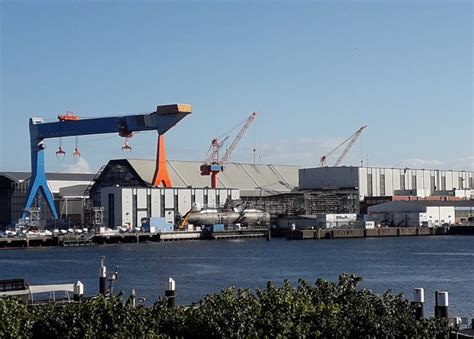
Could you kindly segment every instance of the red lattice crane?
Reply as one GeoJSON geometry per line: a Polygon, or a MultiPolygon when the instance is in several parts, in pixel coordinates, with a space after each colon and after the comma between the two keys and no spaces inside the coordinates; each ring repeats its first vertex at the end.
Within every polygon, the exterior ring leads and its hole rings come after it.
{"type": "Polygon", "coordinates": [[[320,160],[319,167],[322,167],[327,166],[326,163],[327,158],[335,152],[341,147],[346,144],[346,146],[343,150],[340,156],[338,157],[333,166],[339,166],[351,148],[357,140],[363,131],[367,126],[368,125],[363,125],[365,126],[360,127],[357,131],[344,141],[329,152],[326,154],[321,156],[320,160]]]}
{"type": "Polygon", "coordinates": [[[247,130],[251,125],[257,116],[257,112],[253,112],[247,119],[242,127],[229,147],[226,151],[223,157],[219,160],[218,153],[220,149],[228,138],[228,136],[221,140],[217,138],[213,139],[206,158],[204,162],[200,167],[201,175],[211,175],[211,188],[217,188],[218,184],[217,175],[224,170],[224,165],[228,160],[230,156],[240,141],[247,130]]]}

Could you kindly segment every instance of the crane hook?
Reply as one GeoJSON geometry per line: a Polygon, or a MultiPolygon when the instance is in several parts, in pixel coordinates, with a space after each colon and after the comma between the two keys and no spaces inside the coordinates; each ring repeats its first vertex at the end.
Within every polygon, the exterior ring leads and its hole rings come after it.
{"type": "Polygon", "coordinates": [[[81,156],[81,153],[78,147],[75,147],[73,154],[74,161],[77,162],[78,162],[81,156]]]}
{"type": "Polygon", "coordinates": [[[128,143],[128,138],[126,138],[123,146],[122,147],[122,152],[125,151],[131,151],[132,149],[132,148],[128,143]]]}
{"type": "Polygon", "coordinates": [[[63,149],[62,146],[59,146],[58,151],[56,151],[56,156],[61,162],[64,158],[66,153],[63,149]]]}

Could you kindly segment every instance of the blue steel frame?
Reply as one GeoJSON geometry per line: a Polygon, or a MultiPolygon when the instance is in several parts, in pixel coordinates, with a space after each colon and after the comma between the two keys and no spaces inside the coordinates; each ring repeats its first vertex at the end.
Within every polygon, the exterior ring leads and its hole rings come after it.
{"type": "Polygon", "coordinates": [[[78,120],[79,121],[61,121],[49,123],[43,123],[42,118],[31,118],[29,123],[31,154],[31,176],[28,189],[27,198],[24,206],[23,217],[27,216],[27,209],[31,207],[37,194],[41,193],[45,198],[48,206],[54,219],[59,219],[54,203],[53,195],[48,186],[45,173],[44,148],[44,139],[72,136],[112,133],[118,133],[122,136],[126,136],[137,131],[156,130],[159,135],[163,134],[175,125],[186,116],[191,113],[177,111],[173,113],[158,113],[158,108],[156,112],[146,114],[78,120]]]}

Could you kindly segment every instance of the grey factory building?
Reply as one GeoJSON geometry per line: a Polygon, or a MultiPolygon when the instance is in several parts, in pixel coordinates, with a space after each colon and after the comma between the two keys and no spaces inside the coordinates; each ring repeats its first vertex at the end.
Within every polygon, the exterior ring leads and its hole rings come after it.
{"type": "MultiPolygon", "coordinates": [[[[116,224],[127,222],[137,223],[141,218],[164,214],[164,210],[183,215],[194,202],[204,206],[215,207],[223,206],[228,198],[239,198],[250,205],[268,212],[275,218],[282,216],[311,215],[322,213],[366,213],[368,206],[395,200],[470,200],[474,190],[473,171],[464,171],[382,168],[378,167],[333,167],[303,168],[285,165],[228,163],[218,177],[218,189],[210,188],[210,177],[200,175],[200,161],[167,161],[168,172],[172,182],[172,188],[153,188],[152,184],[155,167],[155,160],[119,159],[110,161],[96,174],[83,174],[51,173],[47,175],[49,184],[55,196],[58,210],[62,216],[77,222],[84,222],[84,212],[78,212],[84,206],[104,207],[104,221],[116,224]],[[114,213],[109,213],[112,200],[114,213]],[[126,204],[123,199],[130,200],[126,204]]],[[[2,172],[0,176],[1,225],[13,224],[21,213],[27,189],[29,173],[21,172],[2,172]]]]}
{"type": "Polygon", "coordinates": [[[343,167],[336,167],[303,168],[299,170],[299,188],[303,190],[338,189],[357,189],[360,202],[368,197],[410,196],[422,198],[437,196],[450,196],[462,199],[470,199],[474,194],[474,171],[439,170],[427,169],[396,168],[341,166],[343,167]]]}

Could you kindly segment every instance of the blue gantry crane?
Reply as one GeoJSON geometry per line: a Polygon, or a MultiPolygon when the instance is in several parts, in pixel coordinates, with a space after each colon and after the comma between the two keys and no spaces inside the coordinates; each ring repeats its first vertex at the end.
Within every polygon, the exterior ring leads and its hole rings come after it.
{"type": "Polygon", "coordinates": [[[53,196],[47,184],[45,173],[45,163],[44,159],[45,139],[97,134],[116,133],[123,137],[130,137],[133,132],[152,130],[158,131],[158,143],[155,173],[152,185],[157,186],[161,183],[166,187],[171,185],[166,167],[166,160],[164,152],[164,142],[163,135],[191,112],[191,105],[181,104],[158,106],[155,112],[144,114],[98,118],[82,119],[77,116],[58,116],[59,121],[47,123],[41,118],[31,118],[29,122],[31,153],[31,176],[24,208],[23,217],[27,216],[27,211],[32,205],[37,194],[43,195],[54,219],[59,219],[53,200],[53,196]]]}

